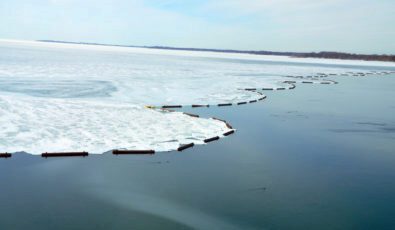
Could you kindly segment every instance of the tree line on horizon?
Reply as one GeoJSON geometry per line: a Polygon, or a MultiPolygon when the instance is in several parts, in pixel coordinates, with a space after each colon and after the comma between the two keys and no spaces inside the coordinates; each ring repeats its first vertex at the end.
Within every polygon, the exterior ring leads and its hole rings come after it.
{"type": "Polygon", "coordinates": [[[318,52],[285,52],[263,51],[247,51],[227,49],[217,49],[195,48],[182,48],[178,47],[158,46],[142,46],[120,45],[105,44],[99,43],[77,42],[64,41],[48,40],[37,40],[43,42],[66,43],[73,44],[96,45],[108,46],[129,47],[147,48],[154,49],[172,50],[193,51],[213,52],[230,53],[252,54],[257,55],[265,55],[286,56],[304,58],[319,58],[332,59],[355,60],[376,61],[395,62],[395,55],[390,55],[382,54],[384,55],[374,54],[357,54],[341,52],[330,52],[326,51],[318,52]]]}

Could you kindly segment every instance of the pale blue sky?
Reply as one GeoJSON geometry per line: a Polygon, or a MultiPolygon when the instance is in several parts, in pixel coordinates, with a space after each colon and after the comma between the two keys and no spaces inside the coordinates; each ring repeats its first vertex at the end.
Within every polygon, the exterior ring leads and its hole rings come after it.
{"type": "Polygon", "coordinates": [[[136,45],[155,45],[187,47],[241,49],[248,50],[299,51],[341,51],[363,53],[380,53],[395,54],[395,0],[224,0],[79,0],[0,0],[0,38],[33,40],[46,39],[136,45]]]}

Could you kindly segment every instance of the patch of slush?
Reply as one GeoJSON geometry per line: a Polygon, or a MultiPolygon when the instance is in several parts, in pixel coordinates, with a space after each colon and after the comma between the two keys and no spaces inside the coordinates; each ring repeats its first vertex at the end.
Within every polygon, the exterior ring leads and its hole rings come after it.
{"type": "Polygon", "coordinates": [[[102,81],[84,80],[59,80],[61,81],[55,79],[50,81],[46,80],[39,79],[35,80],[18,80],[7,78],[8,79],[0,79],[0,91],[18,93],[38,97],[61,98],[74,98],[97,97],[107,97],[111,95],[111,93],[116,91],[116,88],[109,82],[102,81]]]}
{"type": "Polygon", "coordinates": [[[45,100],[33,98],[9,96],[0,96],[0,142],[2,151],[13,152],[23,151],[33,154],[40,154],[44,152],[87,151],[91,153],[102,153],[114,149],[153,149],[159,151],[164,151],[177,149],[179,145],[193,142],[197,144],[203,144],[203,140],[230,131],[223,122],[212,119],[200,119],[186,116],[179,112],[161,112],[127,104],[119,104],[115,105],[106,103],[82,101],[68,101],[61,99],[49,99],[45,100]]]}

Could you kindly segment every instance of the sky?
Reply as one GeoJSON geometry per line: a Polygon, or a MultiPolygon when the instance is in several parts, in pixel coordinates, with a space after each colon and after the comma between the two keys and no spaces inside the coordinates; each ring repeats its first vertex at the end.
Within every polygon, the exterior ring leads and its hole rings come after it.
{"type": "Polygon", "coordinates": [[[36,40],[44,39],[129,45],[188,47],[251,50],[288,51],[303,52],[334,51],[370,54],[395,54],[395,0],[233,0],[68,0],[0,0],[0,38],[7,39],[36,40]]]}

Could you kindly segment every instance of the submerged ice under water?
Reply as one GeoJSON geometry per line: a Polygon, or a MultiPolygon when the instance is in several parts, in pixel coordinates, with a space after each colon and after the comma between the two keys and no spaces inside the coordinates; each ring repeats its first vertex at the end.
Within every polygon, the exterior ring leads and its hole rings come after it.
{"type": "MultiPolygon", "coordinates": [[[[256,99],[256,93],[239,89],[254,87],[268,88],[279,86],[279,82],[286,80],[285,75],[297,75],[306,76],[321,73],[331,74],[351,71],[366,72],[371,69],[362,66],[367,62],[349,62],[347,66],[331,65],[331,61],[318,64],[308,64],[288,58],[259,57],[252,55],[237,55],[176,51],[160,51],[151,49],[33,42],[8,41],[2,40],[0,44],[0,152],[14,152],[23,151],[34,154],[49,151],[88,151],[94,153],[101,153],[114,149],[154,149],[158,151],[175,150],[180,144],[191,143],[202,144],[204,139],[220,135],[229,130],[224,123],[217,120],[188,117],[179,112],[173,113],[147,109],[144,105],[182,104],[180,105],[229,103],[256,99]]],[[[305,62],[318,62],[307,58],[305,62]]],[[[378,65],[383,63],[372,63],[378,65]]]]}

